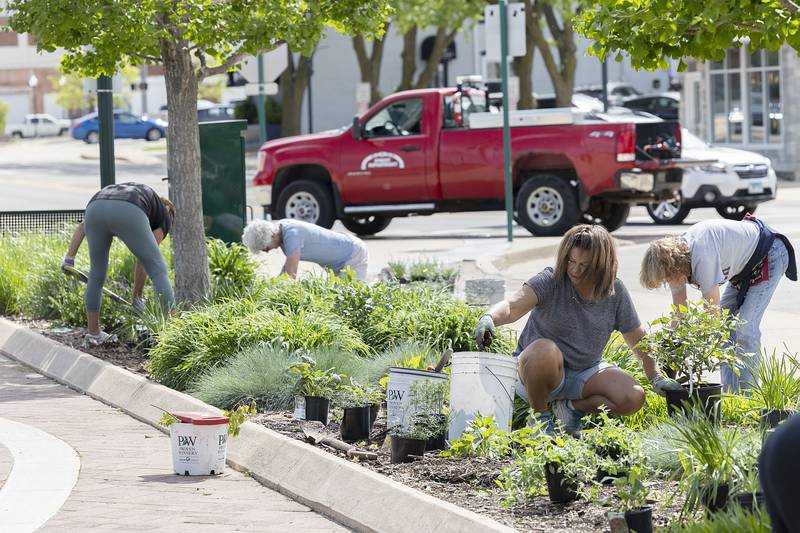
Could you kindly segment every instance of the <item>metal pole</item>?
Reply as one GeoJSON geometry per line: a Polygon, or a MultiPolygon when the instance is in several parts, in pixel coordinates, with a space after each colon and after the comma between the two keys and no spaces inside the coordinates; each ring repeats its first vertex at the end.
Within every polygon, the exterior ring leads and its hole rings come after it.
{"type": "Polygon", "coordinates": [[[308,81],[308,133],[313,133],[313,118],[312,95],[312,86],[313,64],[313,53],[309,58],[308,81]]]}
{"type": "Polygon", "coordinates": [[[101,182],[101,188],[115,183],[114,139],[113,92],[112,79],[105,75],[101,75],[97,80],[97,93],[99,124],[100,172],[101,182]]]}
{"type": "Polygon", "coordinates": [[[258,85],[257,108],[259,127],[259,144],[261,145],[265,143],[267,139],[266,120],[265,114],[264,89],[264,74],[263,53],[257,53],[258,75],[258,85]]]}
{"type": "Polygon", "coordinates": [[[501,68],[502,90],[503,124],[504,165],[505,187],[505,206],[507,214],[507,238],[509,242],[513,242],[513,194],[511,174],[511,145],[509,119],[508,74],[508,39],[507,16],[507,0],[500,0],[499,4],[501,51],[501,56],[500,60],[501,68]]]}
{"type": "Polygon", "coordinates": [[[142,115],[148,115],[147,95],[148,87],[147,89],[148,66],[146,63],[143,63],[140,70],[141,77],[140,80],[141,81],[140,85],[141,97],[142,115]]]}
{"type": "Polygon", "coordinates": [[[602,62],[602,99],[604,112],[608,112],[608,76],[607,59],[604,58],[602,62]]]}

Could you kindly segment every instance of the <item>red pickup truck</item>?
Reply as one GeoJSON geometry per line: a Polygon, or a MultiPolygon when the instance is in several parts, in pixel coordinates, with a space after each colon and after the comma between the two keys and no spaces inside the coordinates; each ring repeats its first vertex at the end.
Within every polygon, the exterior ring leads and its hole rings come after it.
{"type": "MultiPolygon", "coordinates": [[[[386,97],[362,115],[354,117],[353,125],[331,131],[268,141],[260,148],[258,170],[254,182],[257,199],[274,218],[296,218],[330,228],[337,218],[352,232],[369,236],[385,229],[393,217],[450,212],[504,210],[503,142],[499,114],[487,112],[485,92],[472,88],[436,88],[400,92],[386,97]]],[[[511,144],[515,220],[535,235],[559,236],[578,222],[602,223],[611,231],[625,224],[631,205],[671,198],[681,186],[682,172],[677,163],[680,153],[680,128],[678,123],[658,120],[636,122],[636,116],[582,115],[565,108],[516,112],[512,115],[511,144]]]]}

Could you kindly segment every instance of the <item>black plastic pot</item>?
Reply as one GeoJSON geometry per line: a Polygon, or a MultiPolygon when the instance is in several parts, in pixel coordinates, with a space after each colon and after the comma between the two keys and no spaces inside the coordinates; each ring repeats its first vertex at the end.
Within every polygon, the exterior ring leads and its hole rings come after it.
{"type": "Polygon", "coordinates": [[[381,408],[381,404],[372,404],[370,407],[370,431],[374,424],[379,414],[381,408]]]}
{"type": "Polygon", "coordinates": [[[443,432],[439,435],[431,438],[426,441],[425,451],[432,451],[443,450],[447,447],[446,440],[446,432],[443,432]]]}
{"type": "Polygon", "coordinates": [[[612,485],[615,479],[624,476],[624,473],[620,471],[620,472],[616,474],[612,474],[608,472],[602,468],[598,468],[597,473],[594,480],[604,485],[612,485]]]}
{"type": "Polygon", "coordinates": [[[352,442],[369,439],[371,428],[370,418],[371,414],[371,406],[360,406],[362,407],[345,408],[341,425],[340,427],[342,440],[346,442],[352,442]]]}
{"type": "Polygon", "coordinates": [[[561,471],[559,463],[547,463],[545,466],[545,474],[549,497],[552,503],[562,504],[574,501],[578,498],[577,486],[574,482],[570,482],[565,479],[561,471]]]}
{"type": "Polygon", "coordinates": [[[749,492],[745,493],[737,493],[730,497],[729,504],[735,504],[740,506],[744,509],[750,510],[751,509],[755,510],[764,505],[764,497],[762,492],[752,493],[749,492]]]}
{"type": "Polygon", "coordinates": [[[415,456],[423,456],[427,440],[405,438],[396,436],[391,436],[391,463],[405,463],[415,461],[415,456]]]}
{"type": "Polygon", "coordinates": [[[629,511],[625,512],[625,520],[629,530],[632,533],[652,533],[653,529],[652,524],[652,508],[648,506],[634,511],[629,511]]]}
{"type": "Polygon", "coordinates": [[[305,396],[305,419],[309,421],[319,421],[327,426],[330,400],[328,398],[309,396],[305,396]]]}
{"type": "Polygon", "coordinates": [[[775,428],[783,421],[796,414],[796,410],[782,410],[761,408],[760,422],[762,427],[769,428],[775,428]]]}
{"type": "Polygon", "coordinates": [[[694,405],[698,405],[702,406],[703,411],[710,420],[719,423],[721,418],[721,404],[722,386],[719,384],[704,384],[706,385],[695,386],[690,397],[688,385],[683,385],[683,390],[677,391],[666,391],[666,395],[667,411],[669,415],[681,413],[685,414],[689,413],[694,405]]]}
{"type": "Polygon", "coordinates": [[[701,495],[701,499],[705,507],[711,512],[715,512],[724,509],[728,502],[729,498],[729,484],[722,484],[717,487],[716,495],[713,495],[711,488],[707,488],[701,495]]]}

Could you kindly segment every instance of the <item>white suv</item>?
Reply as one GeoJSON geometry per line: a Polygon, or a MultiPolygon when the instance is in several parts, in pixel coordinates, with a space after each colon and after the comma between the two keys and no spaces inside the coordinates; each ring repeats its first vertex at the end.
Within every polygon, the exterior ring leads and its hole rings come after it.
{"type": "Polygon", "coordinates": [[[723,218],[741,220],[747,212],[753,213],[759,203],[775,199],[777,188],[777,177],[768,158],[757,153],[733,148],[716,147],[704,142],[684,128],[682,132],[682,159],[717,160],[713,163],[684,169],[682,185],[679,195],[675,199],[646,205],[647,210],[652,219],[659,224],[678,224],[686,218],[692,208],[714,207],[723,218]]]}

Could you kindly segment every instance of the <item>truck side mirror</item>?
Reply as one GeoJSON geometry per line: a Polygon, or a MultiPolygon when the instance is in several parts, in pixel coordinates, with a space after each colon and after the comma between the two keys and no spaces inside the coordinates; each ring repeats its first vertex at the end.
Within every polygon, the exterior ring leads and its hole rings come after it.
{"type": "Polygon", "coordinates": [[[353,139],[358,140],[362,140],[363,134],[361,124],[358,116],[354,116],[352,126],[352,133],[353,139]]]}

